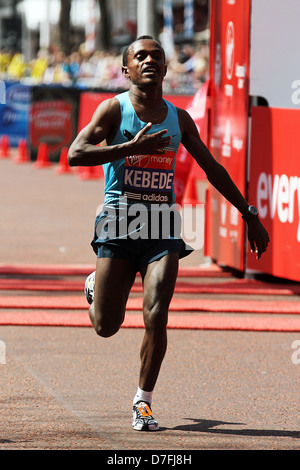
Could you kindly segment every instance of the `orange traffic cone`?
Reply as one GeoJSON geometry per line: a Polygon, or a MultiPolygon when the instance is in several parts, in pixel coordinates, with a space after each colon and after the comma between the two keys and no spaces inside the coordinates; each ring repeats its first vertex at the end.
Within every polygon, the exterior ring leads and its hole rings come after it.
{"type": "Polygon", "coordinates": [[[72,170],[68,163],[67,159],[68,149],[67,147],[63,147],[61,150],[60,156],[59,163],[58,167],[55,169],[55,173],[58,174],[68,174],[72,173],[72,170]]]}
{"type": "Polygon", "coordinates": [[[79,167],[78,170],[78,176],[80,180],[88,180],[97,179],[101,178],[101,168],[98,166],[94,166],[90,167],[79,167]]]}
{"type": "Polygon", "coordinates": [[[38,150],[38,153],[36,162],[34,164],[35,169],[48,168],[52,165],[49,160],[49,151],[48,147],[46,143],[40,143],[38,150]]]}
{"type": "Polygon", "coordinates": [[[0,147],[0,158],[9,158],[10,156],[10,145],[9,138],[7,135],[3,135],[1,136],[0,147]]]}
{"type": "Polygon", "coordinates": [[[18,164],[22,163],[26,163],[30,161],[26,140],[27,139],[20,139],[18,146],[17,153],[17,155],[14,161],[14,162],[18,164]]]}

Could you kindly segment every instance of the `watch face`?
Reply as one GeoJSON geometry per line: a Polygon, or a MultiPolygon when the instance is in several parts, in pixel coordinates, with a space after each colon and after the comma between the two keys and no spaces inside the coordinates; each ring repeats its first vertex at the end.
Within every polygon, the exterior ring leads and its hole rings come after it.
{"type": "Polygon", "coordinates": [[[258,215],[258,211],[256,207],[252,206],[250,206],[249,209],[249,211],[251,215],[256,215],[254,216],[258,215]]]}

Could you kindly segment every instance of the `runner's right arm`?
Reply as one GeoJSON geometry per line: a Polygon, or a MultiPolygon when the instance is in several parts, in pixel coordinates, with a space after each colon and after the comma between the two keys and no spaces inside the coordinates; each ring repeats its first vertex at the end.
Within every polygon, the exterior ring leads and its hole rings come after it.
{"type": "Polygon", "coordinates": [[[151,127],[151,123],[149,123],[130,140],[120,144],[114,145],[109,145],[116,134],[120,124],[121,116],[119,101],[115,98],[106,100],[99,105],[88,125],[82,129],[69,148],[68,157],[69,166],[94,166],[117,160],[124,157],[134,155],[141,155],[154,153],[161,154],[165,152],[165,148],[170,144],[170,137],[163,137],[167,130],[163,130],[153,134],[147,134],[151,127]],[[103,145],[99,146],[100,142],[103,145]]]}

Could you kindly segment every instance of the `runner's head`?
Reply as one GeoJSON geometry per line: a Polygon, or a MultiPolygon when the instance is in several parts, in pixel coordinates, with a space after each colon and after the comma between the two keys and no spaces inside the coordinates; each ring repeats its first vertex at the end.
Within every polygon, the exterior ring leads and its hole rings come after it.
{"type": "Polygon", "coordinates": [[[146,39],[149,40],[151,40],[157,44],[157,45],[161,50],[163,54],[165,61],[165,54],[163,49],[160,43],[153,38],[152,36],[148,35],[143,35],[141,36],[140,36],[134,41],[126,47],[123,53],[123,66],[127,66],[128,64],[128,56],[130,48],[138,41],[146,39]]]}
{"type": "Polygon", "coordinates": [[[161,84],[167,71],[167,66],[165,60],[165,53],[160,43],[155,40],[150,36],[141,36],[128,46],[126,48],[123,54],[123,65],[122,70],[125,77],[130,79],[131,82],[137,85],[155,84],[157,85],[161,84]]]}

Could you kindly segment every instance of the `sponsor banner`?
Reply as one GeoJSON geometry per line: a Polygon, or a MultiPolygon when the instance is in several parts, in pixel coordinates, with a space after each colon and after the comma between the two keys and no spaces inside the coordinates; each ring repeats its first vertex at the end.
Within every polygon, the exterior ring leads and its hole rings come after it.
{"type": "Polygon", "coordinates": [[[51,153],[56,151],[70,142],[71,130],[71,108],[70,104],[59,100],[50,101],[46,100],[33,103],[31,113],[32,118],[31,129],[31,143],[33,147],[37,148],[41,142],[45,142],[49,146],[49,150],[51,153]]]}
{"type": "Polygon", "coordinates": [[[21,139],[28,139],[29,114],[31,98],[31,87],[26,85],[21,84],[18,82],[1,82],[1,93],[0,116],[0,135],[5,135],[9,136],[10,146],[17,147],[21,139]]]}
{"type": "MultiPolygon", "coordinates": [[[[250,25],[250,0],[212,0],[211,29],[211,68],[210,72],[211,82],[211,109],[209,127],[210,132],[209,141],[209,147],[215,159],[225,167],[243,195],[245,195],[248,124],[248,116],[249,94],[248,90],[249,74],[249,47],[250,25]]],[[[219,262],[240,270],[244,270],[244,224],[237,210],[211,186],[209,192],[210,209],[209,224],[207,232],[208,237],[206,249],[208,255],[219,262]]]]}
{"type": "Polygon", "coordinates": [[[300,162],[299,158],[300,144],[297,137],[300,126],[300,110],[260,107],[252,107],[250,160],[249,175],[249,201],[259,208],[261,221],[269,232],[271,242],[267,251],[258,262],[251,256],[247,256],[247,268],[300,282],[300,162]]]}
{"type": "Polygon", "coordinates": [[[78,128],[78,133],[87,125],[88,125],[92,117],[98,106],[101,102],[114,97],[117,93],[93,92],[81,92],[80,99],[79,107],[78,128]]]}
{"type": "MultiPolygon", "coordinates": [[[[117,93],[93,92],[82,92],[80,96],[79,110],[78,123],[78,133],[87,125],[88,125],[94,113],[101,102],[114,97],[117,93]]],[[[94,178],[103,178],[104,174],[102,166],[92,167],[78,167],[78,172],[84,174],[88,170],[92,174],[94,178]]]]}
{"type": "MultiPolygon", "coordinates": [[[[81,92],[80,99],[79,109],[78,128],[78,132],[89,123],[91,119],[93,114],[97,108],[100,103],[105,100],[115,97],[117,93],[101,92],[81,92]]],[[[163,97],[172,103],[176,106],[180,108],[187,109],[193,97],[186,95],[167,95],[163,97]]]]}
{"type": "Polygon", "coordinates": [[[31,158],[35,161],[40,143],[46,143],[49,149],[50,159],[53,161],[58,161],[62,147],[70,145],[76,136],[77,132],[77,120],[80,91],[74,88],[70,89],[62,87],[43,86],[41,87],[33,87],[32,98],[30,126],[31,158]]]}
{"type": "MultiPolygon", "coordinates": [[[[187,195],[186,190],[190,183],[193,184],[196,190],[196,180],[206,180],[206,176],[204,172],[193,157],[188,152],[183,145],[180,145],[176,161],[175,179],[174,184],[176,184],[176,200],[178,204],[184,203],[185,196],[187,195]],[[181,178],[177,178],[177,171],[179,172],[181,178]]],[[[209,81],[205,82],[185,108],[193,119],[203,142],[207,145],[208,133],[208,119],[209,111],[208,113],[209,104],[208,100],[209,86],[209,81]]]]}
{"type": "MultiPolygon", "coordinates": [[[[208,111],[209,105],[208,101],[209,85],[209,80],[202,85],[193,98],[182,97],[178,96],[167,97],[174,105],[184,109],[190,114],[193,119],[200,134],[202,140],[207,146],[208,128],[208,111]]],[[[206,179],[206,175],[182,144],[181,144],[177,153],[174,182],[174,186],[176,197],[176,202],[181,205],[184,201],[186,187],[189,182],[189,178],[193,178],[193,181],[206,179]]]]}

